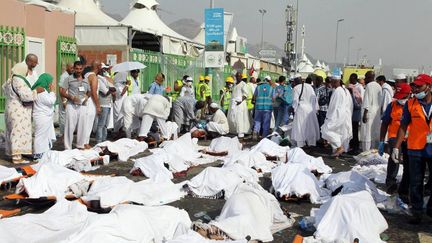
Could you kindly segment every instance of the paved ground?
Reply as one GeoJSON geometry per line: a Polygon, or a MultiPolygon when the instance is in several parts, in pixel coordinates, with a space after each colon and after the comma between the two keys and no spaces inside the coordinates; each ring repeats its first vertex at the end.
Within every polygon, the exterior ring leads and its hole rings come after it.
{"type": "MultiPolygon", "coordinates": [[[[420,242],[429,242],[432,234],[432,220],[428,219],[423,225],[417,226],[408,225],[406,216],[400,215],[392,215],[382,212],[389,225],[389,229],[383,233],[390,238],[388,242],[400,243],[419,242],[419,238],[424,239],[420,242]]],[[[198,219],[193,215],[199,212],[205,211],[211,218],[215,218],[220,212],[224,204],[225,200],[203,199],[189,198],[187,197],[183,199],[173,203],[171,205],[184,209],[189,212],[192,221],[198,219]]],[[[336,172],[349,170],[355,161],[350,157],[346,156],[336,160],[328,156],[330,151],[318,148],[304,149],[308,153],[315,156],[322,156],[327,164],[336,172]]],[[[99,174],[113,174],[126,176],[135,181],[139,181],[145,179],[144,177],[133,177],[128,174],[133,165],[132,162],[121,163],[116,161],[112,161],[109,165],[103,167],[93,172],[99,174]]],[[[304,202],[281,202],[282,206],[288,208],[290,212],[293,212],[300,215],[309,215],[310,209],[314,207],[319,207],[319,205],[314,205],[306,201],[304,202]]],[[[274,234],[275,242],[291,242],[296,234],[300,234],[304,236],[310,235],[310,233],[302,231],[296,223],[293,227],[278,233],[274,234]]],[[[173,179],[175,183],[191,178],[200,172],[206,167],[211,166],[218,166],[220,163],[214,163],[209,165],[192,168],[188,173],[187,177],[173,179]]],[[[39,213],[44,211],[50,206],[36,208],[25,206],[22,209],[22,214],[29,213],[39,213]]],[[[5,209],[10,209],[18,207],[11,202],[2,200],[0,203],[0,208],[5,209]]],[[[13,166],[5,160],[4,150],[0,149],[0,165],[13,166]]],[[[266,176],[260,180],[263,187],[267,189],[271,184],[270,178],[266,176]]],[[[55,149],[63,150],[61,143],[57,143],[55,149]]],[[[0,191],[0,197],[13,192],[0,191]]],[[[147,151],[135,157],[142,157],[148,155],[147,151]]],[[[209,141],[203,141],[199,143],[206,146],[209,141]]],[[[252,146],[251,142],[246,142],[244,146],[252,146]]]]}

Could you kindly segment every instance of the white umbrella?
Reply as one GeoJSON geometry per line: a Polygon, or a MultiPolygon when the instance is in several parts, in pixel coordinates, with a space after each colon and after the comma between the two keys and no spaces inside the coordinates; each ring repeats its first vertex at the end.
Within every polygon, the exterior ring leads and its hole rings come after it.
{"type": "Polygon", "coordinates": [[[134,70],[138,70],[146,68],[147,67],[143,64],[139,62],[123,62],[115,65],[114,66],[111,71],[115,73],[118,72],[126,72],[134,70]]]}

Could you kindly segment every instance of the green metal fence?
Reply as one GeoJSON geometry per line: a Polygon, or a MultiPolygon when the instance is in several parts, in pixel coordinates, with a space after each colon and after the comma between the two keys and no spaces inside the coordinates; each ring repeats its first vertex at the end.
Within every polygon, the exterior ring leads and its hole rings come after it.
{"type": "MultiPolygon", "coordinates": [[[[60,80],[60,77],[65,70],[65,68],[68,63],[72,63],[77,60],[77,48],[76,39],[72,37],[59,36],[57,40],[57,49],[56,70],[57,84],[58,84],[60,80]]],[[[59,87],[57,85],[57,91],[59,87]]]]}
{"type": "MultiPolygon", "coordinates": [[[[11,69],[15,64],[24,60],[25,54],[25,33],[23,28],[17,27],[0,26],[0,87],[2,86],[5,81],[9,78],[11,69]]],[[[0,88],[0,113],[3,113],[5,109],[5,98],[2,89],[0,88]]]]}

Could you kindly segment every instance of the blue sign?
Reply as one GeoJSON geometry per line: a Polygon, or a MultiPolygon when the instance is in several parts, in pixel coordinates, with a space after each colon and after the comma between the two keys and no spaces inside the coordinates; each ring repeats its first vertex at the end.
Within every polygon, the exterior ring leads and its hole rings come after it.
{"type": "Polygon", "coordinates": [[[224,51],[224,8],[213,8],[211,9],[205,9],[205,41],[206,51],[224,51]]]}

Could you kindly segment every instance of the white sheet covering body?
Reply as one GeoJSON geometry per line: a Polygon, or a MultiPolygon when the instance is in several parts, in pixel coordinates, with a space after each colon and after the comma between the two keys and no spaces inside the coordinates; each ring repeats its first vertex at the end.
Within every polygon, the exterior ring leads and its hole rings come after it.
{"type": "Polygon", "coordinates": [[[212,152],[219,153],[228,152],[228,155],[232,155],[238,152],[242,149],[242,144],[239,142],[238,137],[231,138],[222,136],[222,137],[217,138],[212,140],[208,149],[208,150],[212,152]]]}
{"type": "Polygon", "coordinates": [[[0,184],[4,183],[2,182],[7,182],[14,179],[18,178],[22,176],[22,174],[17,172],[18,171],[14,168],[9,168],[5,166],[0,165],[0,184]]]}
{"type": "Polygon", "coordinates": [[[108,243],[128,243],[132,242],[153,243],[162,243],[167,240],[171,240],[174,236],[178,234],[177,229],[190,228],[191,222],[186,211],[169,206],[152,207],[129,205],[118,205],[108,214],[96,214],[88,212],[85,206],[77,202],[70,202],[62,200],[45,212],[41,214],[31,214],[0,220],[0,233],[2,237],[2,242],[8,243],[21,242],[59,242],[63,243],[84,242],[97,243],[101,242],[108,243]]]}
{"type": "Polygon", "coordinates": [[[186,183],[191,191],[195,194],[200,197],[214,197],[223,191],[225,192],[225,198],[229,198],[232,194],[236,187],[244,181],[253,182],[258,182],[258,177],[257,172],[242,165],[238,164],[233,165],[228,167],[219,168],[215,167],[208,167],[201,172],[186,183]]]}
{"type": "Polygon", "coordinates": [[[291,137],[292,141],[294,141],[298,147],[302,147],[306,145],[306,142],[310,146],[315,146],[317,141],[320,137],[319,130],[319,126],[316,113],[318,107],[317,98],[314,90],[312,86],[308,83],[304,83],[303,92],[302,91],[302,84],[295,86],[293,90],[293,102],[292,106],[295,112],[292,128],[291,137]]]}
{"type": "Polygon", "coordinates": [[[238,152],[224,159],[224,163],[223,167],[228,167],[232,165],[237,163],[242,165],[248,168],[260,169],[263,173],[268,173],[272,171],[270,170],[276,166],[276,164],[266,160],[266,158],[264,154],[260,152],[256,151],[243,150],[243,151],[238,152]]]}
{"type": "Polygon", "coordinates": [[[333,174],[326,178],[325,181],[326,187],[332,191],[334,191],[340,187],[343,186],[343,187],[340,193],[345,194],[362,191],[366,191],[370,193],[374,199],[376,203],[383,202],[387,200],[387,196],[376,188],[375,184],[371,182],[368,178],[354,171],[349,171],[347,172],[340,172],[336,174],[333,174]]]}
{"type": "Polygon", "coordinates": [[[250,236],[252,240],[259,240],[265,242],[269,242],[273,240],[272,233],[292,226],[293,220],[288,219],[283,213],[278,202],[274,196],[267,192],[260,186],[257,184],[240,184],[236,189],[232,196],[227,200],[220,214],[215,220],[209,223],[219,228],[231,238],[235,240],[240,240],[250,236]]]}
{"type": "Polygon", "coordinates": [[[54,105],[57,98],[55,92],[49,92],[45,91],[38,94],[33,107],[34,134],[34,139],[33,154],[39,154],[44,153],[48,151],[52,148],[52,145],[56,138],[54,126],[54,105]]]}
{"type": "Polygon", "coordinates": [[[340,147],[343,147],[344,151],[347,152],[349,148],[349,143],[352,137],[352,122],[351,122],[353,107],[352,96],[346,88],[342,87],[338,87],[332,94],[327,113],[325,121],[321,128],[322,138],[328,141],[334,150],[340,147]]]}
{"type": "Polygon", "coordinates": [[[315,204],[322,203],[329,198],[329,193],[321,188],[317,179],[309,170],[306,166],[302,164],[293,163],[291,164],[282,164],[272,170],[272,184],[276,192],[280,193],[281,196],[287,195],[292,196],[302,197],[309,194],[310,201],[315,204]]]}
{"type": "Polygon", "coordinates": [[[264,138],[256,145],[251,148],[251,151],[257,151],[269,156],[274,156],[278,157],[282,160],[286,159],[286,154],[288,150],[289,152],[289,147],[283,147],[271,140],[267,138],[264,138]]]}
{"type": "Polygon", "coordinates": [[[359,242],[376,243],[384,243],[380,238],[380,234],[388,228],[388,224],[376,206],[374,200],[368,192],[364,191],[359,192],[336,196],[324,204],[318,209],[312,209],[311,214],[315,219],[316,232],[314,234],[316,238],[331,242],[335,241],[340,242],[349,243],[353,242],[355,238],[359,238],[359,242]]]}
{"type": "Polygon", "coordinates": [[[311,171],[316,171],[319,173],[323,174],[327,174],[332,172],[332,169],[324,163],[322,157],[316,157],[318,158],[309,155],[305,153],[303,149],[297,147],[290,149],[287,153],[287,163],[298,163],[306,165],[309,169],[311,171]]]}
{"type": "Polygon", "coordinates": [[[148,147],[148,144],[144,142],[140,142],[133,139],[123,138],[114,142],[108,141],[106,141],[96,145],[96,147],[107,147],[110,152],[113,153],[117,153],[119,161],[126,162],[132,156],[134,156],[140,153],[145,151],[148,147]]]}

